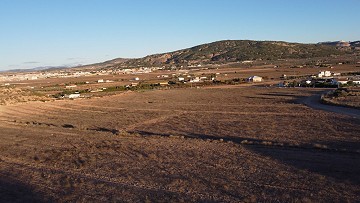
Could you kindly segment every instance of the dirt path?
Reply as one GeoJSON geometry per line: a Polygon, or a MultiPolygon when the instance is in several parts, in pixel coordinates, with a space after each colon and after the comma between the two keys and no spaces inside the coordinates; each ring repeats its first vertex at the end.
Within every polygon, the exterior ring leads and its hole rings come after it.
{"type": "Polygon", "coordinates": [[[322,92],[321,92],[306,98],[301,101],[301,102],[307,106],[312,108],[326,111],[333,112],[350,116],[354,118],[359,119],[360,117],[360,110],[356,109],[343,107],[330,105],[327,105],[320,103],[320,98],[323,93],[327,92],[328,91],[324,91],[322,92]]]}

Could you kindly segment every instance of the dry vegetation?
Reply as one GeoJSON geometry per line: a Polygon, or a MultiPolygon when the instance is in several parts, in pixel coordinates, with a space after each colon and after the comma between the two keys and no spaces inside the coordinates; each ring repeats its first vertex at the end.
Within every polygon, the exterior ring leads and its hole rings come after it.
{"type": "Polygon", "coordinates": [[[336,90],[330,92],[322,96],[322,101],[325,103],[329,104],[342,106],[355,108],[360,109],[360,88],[358,87],[352,87],[350,88],[340,88],[336,90]]]}
{"type": "Polygon", "coordinates": [[[49,102],[35,102],[5,106],[0,106],[0,200],[7,202],[22,201],[26,202],[35,201],[124,202],[258,202],[268,201],[291,202],[359,202],[360,184],[360,120],[338,114],[311,109],[299,103],[301,99],[321,90],[311,89],[287,89],[232,86],[215,88],[159,90],[142,92],[127,92],[113,96],[91,99],[68,100],[49,102]]]}
{"type": "Polygon", "coordinates": [[[20,103],[32,101],[50,101],[51,99],[43,94],[41,93],[36,92],[27,90],[22,89],[24,88],[10,87],[0,87],[0,105],[7,105],[20,103]]]}

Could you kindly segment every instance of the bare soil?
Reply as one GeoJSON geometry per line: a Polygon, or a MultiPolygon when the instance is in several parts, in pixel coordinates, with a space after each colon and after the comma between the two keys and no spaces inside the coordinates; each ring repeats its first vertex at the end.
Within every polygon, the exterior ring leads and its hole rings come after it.
{"type": "Polygon", "coordinates": [[[298,102],[298,100],[323,90],[300,88],[268,88],[233,86],[233,88],[213,88],[161,90],[141,92],[131,92],[99,98],[45,102],[34,102],[0,106],[0,202],[76,202],[241,202],[295,202],[360,202],[360,121],[349,116],[312,109],[298,102]]]}

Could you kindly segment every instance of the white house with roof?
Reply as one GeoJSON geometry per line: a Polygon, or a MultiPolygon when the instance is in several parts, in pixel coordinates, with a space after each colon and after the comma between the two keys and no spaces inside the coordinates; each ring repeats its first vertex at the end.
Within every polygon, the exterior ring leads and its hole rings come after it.
{"type": "Polygon", "coordinates": [[[331,72],[329,71],[320,71],[317,76],[320,78],[323,77],[330,77],[331,76],[331,72]]]}
{"type": "Polygon", "coordinates": [[[76,94],[71,94],[68,96],[70,100],[71,99],[80,98],[81,95],[78,93],[74,93],[76,94]]]}
{"type": "Polygon", "coordinates": [[[262,82],[263,80],[263,78],[259,76],[252,76],[248,78],[247,81],[250,82],[262,82]]]}

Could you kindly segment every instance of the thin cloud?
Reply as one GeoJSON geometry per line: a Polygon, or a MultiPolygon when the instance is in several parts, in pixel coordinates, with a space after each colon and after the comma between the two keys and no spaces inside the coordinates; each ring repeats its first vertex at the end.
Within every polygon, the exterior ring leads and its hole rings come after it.
{"type": "Polygon", "coordinates": [[[29,61],[27,62],[23,62],[23,64],[37,64],[41,62],[33,61],[29,61]]]}
{"type": "Polygon", "coordinates": [[[86,58],[77,57],[74,57],[72,58],[67,58],[67,60],[82,60],[86,58]]]}

